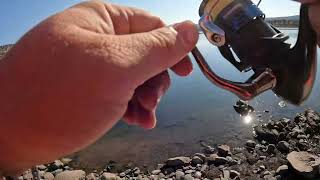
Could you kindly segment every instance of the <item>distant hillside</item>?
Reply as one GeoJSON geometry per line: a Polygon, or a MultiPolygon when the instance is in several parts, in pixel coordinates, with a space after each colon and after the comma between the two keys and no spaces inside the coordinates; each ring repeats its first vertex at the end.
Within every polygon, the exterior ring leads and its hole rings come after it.
{"type": "Polygon", "coordinates": [[[5,54],[13,45],[5,45],[1,46],[0,44],[0,60],[5,54]]]}
{"type": "Polygon", "coordinates": [[[280,17],[278,17],[266,18],[266,21],[276,27],[299,27],[299,22],[300,16],[298,15],[294,16],[280,17]]]}

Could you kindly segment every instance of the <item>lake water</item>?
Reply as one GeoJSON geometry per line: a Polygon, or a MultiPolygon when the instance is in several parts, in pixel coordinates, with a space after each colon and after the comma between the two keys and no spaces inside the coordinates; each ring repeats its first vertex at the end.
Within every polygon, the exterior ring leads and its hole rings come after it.
{"type": "MultiPolygon", "coordinates": [[[[82,167],[99,168],[103,167],[107,162],[111,160],[122,163],[127,163],[132,162],[141,166],[143,165],[154,166],[164,161],[168,158],[180,155],[191,155],[202,150],[200,143],[202,141],[212,145],[223,143],[227,143],[233,146],[243,145],[246,139],[251,138],[252,128],[252,124],[247,124],[242,121],[238,114],[234,111],[233,106],[238,99],[236,96],[213,85],[203,75],[195,63],[193,74],[186,78],[182,78],[172,75],[172,85],[166,96],[163,99],[157,112],[158,120],[158,125],[155,130],[148,131],[135,127],[130,127],[121,122],[115,126],[112,130],[92,146],[78,153],[73,156],[76,162],[82,167]]],[[[309,107],[320,110],[320,83],[318,80],[310,97],[300,108],[289,104],[284,109],[278,105],[281,100],[269,91],[251,101],[250,103],[262,117],[256,119],[252,123],[263,120],[267,120],[282,117],[292,117],[298,112],[309,107]],[[269,113],[264,112],[266,109],[269,113]]],[[[220,75],[228,79],[243,81],[250,77],[251,73],[239,73],[230,63],[223,59],[216,47],[213,46],[202,36],[199,41],[198,46],[206,58],[213,69],[220,75]]],[[[292,37],[289,41],[295,43],[297,36],[297,29],[283,29],[283,31],[292,37]]],[[[316,79],[319,80],[319,72],[316,79]]]]}

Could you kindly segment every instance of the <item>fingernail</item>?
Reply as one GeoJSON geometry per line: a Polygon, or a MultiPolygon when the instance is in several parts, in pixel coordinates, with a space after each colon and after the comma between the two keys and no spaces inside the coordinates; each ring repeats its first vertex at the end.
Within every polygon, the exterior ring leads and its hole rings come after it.
{"type": "Polygon", "coordinates": [[[196,41],[198,34],[197,29],[195,25],[195,24],[190,21],[183,21],[185,22],[178,23],[172,26],[182,37],[186,43],[194,43],[196,41]]]}

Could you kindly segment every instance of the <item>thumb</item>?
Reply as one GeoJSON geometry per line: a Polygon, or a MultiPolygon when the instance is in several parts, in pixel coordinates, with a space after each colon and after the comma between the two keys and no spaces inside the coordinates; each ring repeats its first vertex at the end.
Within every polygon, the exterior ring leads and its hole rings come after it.
{"type": "Polygon", "coordinates": [[[128,67],[129,76],[133,78],[136,77],[140,84],[151,78],[176,64],[186,56],[195,46],[198,40],[199,36],[197,28],[192,22],[188,21],[180,23],[171,26],[165,27],[148,32],[124,36],[119,39],[120,43],[125,45],[126,55],[129,64],[128,67]]]}

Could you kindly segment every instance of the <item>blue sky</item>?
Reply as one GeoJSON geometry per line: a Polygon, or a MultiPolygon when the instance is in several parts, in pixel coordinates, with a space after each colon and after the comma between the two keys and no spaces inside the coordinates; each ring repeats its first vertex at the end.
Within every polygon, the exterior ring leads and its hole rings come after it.
{"type": "MultiPolygon", "coordinates": [[[[35,25],[49,16],[66,8],[74,4],[81,2],[83,0],[0,0],[0,45],[16,42],[23,34],[35,25]]],[[[110,0],[111,2],[141,8],[161,17],[169,24],[188,19],[197,22],[198,20],[198,7],[202,0],[110,0]]],[[[298,14],[299,4],[288,0],[262,0],[261,9],[270,17],[293,15],[298,14]]]]}

